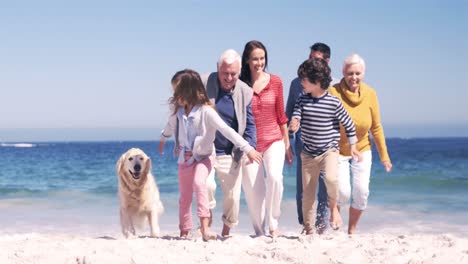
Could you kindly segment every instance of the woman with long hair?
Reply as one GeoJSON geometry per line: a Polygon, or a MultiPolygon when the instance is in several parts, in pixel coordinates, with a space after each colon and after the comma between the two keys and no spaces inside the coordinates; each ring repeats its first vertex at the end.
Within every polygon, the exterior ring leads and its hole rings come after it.
{"type": "Polygon", "coordinates": [[[242,57],[242,67],[240,79],[252,87],[253,91],[252,108],[256,126],[257,134],[257,149],[262,155],[262,163],[259,167],[259,177],[265,175],[266,195],[265,200],[266,216],[266,220],[269,225],[269,231],[272,236],[279,235],[278,222],[281,213],[280,209],[283,191],[283,167],[286,154],[286,161],[291,164],[293,156],[290,146],[287,124],[288,119],[285,114],[283,92],[283,85],[281,79],[276,75],[266,72],[266,68],[268,63],[268,56],[266,48],[260,41],[253,40],[248,42],[245,46],[242,57]]]}

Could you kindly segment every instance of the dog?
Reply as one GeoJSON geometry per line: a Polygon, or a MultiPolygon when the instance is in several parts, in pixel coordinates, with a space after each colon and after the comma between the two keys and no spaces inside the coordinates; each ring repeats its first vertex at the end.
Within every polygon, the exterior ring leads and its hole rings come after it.
{"type": "Polygon", "coordinates": [[[141,149],[135,148],[131,148],[120,157],[116,165],[118,180],[118,193],[120,205],[120,222],[123,235],[127,238],[132,236],[136,236],[135,228],[141,228],[147,220],[148,225],[149,223],[151,237],[156,237],[160,235],[159,221],[158,221],[164,210],[163,204],[160,199],[160,194],[154,177],[151,172],[151,160],[141,149]]]}

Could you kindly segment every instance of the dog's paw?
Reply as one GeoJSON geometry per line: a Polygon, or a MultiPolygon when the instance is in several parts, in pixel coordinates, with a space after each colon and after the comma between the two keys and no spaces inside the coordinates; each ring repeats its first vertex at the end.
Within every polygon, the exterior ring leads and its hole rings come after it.
{"type": "Polygon", "coordinates": [[[160,231],[159,227],[154,227],[150,232],[150,237],[151,237],[155,238],[160,237],[160,231]]]}
{"type": "Polygon", "coordinates": [[[134,239],[138,237],[136,235],[129,232],[125,233],[124,232],[124,237],[127,239],[134,239]]]}
{"type": "Polygon", "coordinates": [[[158,231],[156,232],[152,232],[150,233],[150,237],[155,238],[161,237],[160,236],[160,232],[158,231]]]}

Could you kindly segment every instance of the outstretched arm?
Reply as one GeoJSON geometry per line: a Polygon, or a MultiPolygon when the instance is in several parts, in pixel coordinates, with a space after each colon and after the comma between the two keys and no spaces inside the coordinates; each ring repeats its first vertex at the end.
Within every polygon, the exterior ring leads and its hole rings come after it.
{"type": "Polygon", "coordinates": [[[256,161],[257,163],[261,163],[262,157],[260,153],[256,151],[254,147],[252,146],[234,130],[230,127],[220,118],[218,114],[214,109],[210,109],[207,113],[208,123],[217,130],[237,147],[241,149],[245,153],[247,153],[248,158],[252,161],[256,161]]]}
{"type": "Polygon", "coordinates": [[[369,100],[372,99],[371,109],[372,123],[370,131],[373,139],[375,143],[383,166],[386,172],[390,172],[392,168],[392,164],[390,158],[388,154],[383,127],[381,123],[379,105],[376,93],[374,96],[369,98],[369,100]]]}
{"type": "Polygon", "coordinates": [[[169,117],[165,127],[162,131],[161,134],[160,141],[158,149],[160,154],[163,154],[164,144],[165,146],[166,139],[171,137],[174,133],[176,129],[177,125],[177,118],[176,114],[172,113],[169,117]]]}

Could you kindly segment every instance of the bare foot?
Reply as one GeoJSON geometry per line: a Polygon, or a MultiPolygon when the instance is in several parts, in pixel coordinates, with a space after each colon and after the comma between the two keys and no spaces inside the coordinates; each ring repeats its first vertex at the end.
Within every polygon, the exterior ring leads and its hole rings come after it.
{"type": "Polygon", "coordinates": [[[270,235],[274,238],[279,236],[280,234],[279,230],[277,229],[273,230],[270,230],[270,235]]]}
{"type": "Polygon", "coordinates": [[[215,240],[217,239],[217,235],[209,231],[207,231],[203,233],[202,236],[203,241],[208,242],[206,241],[215,240]]]}
{"type": "Polygon", "coordinates": [[[330,222],[330,225],[333,230],[338,230],[342,225],[342,221],[336,221],[334,222],[330,222]]]}
{"type": "Polygon", "coordinates": [[[312,235],[313,233],[313,229],[310,229],[304,228],[302,234],[308,235],[312,235]]]}
{"type": "Polygon", "coordinates": [[[340,214],[338,210],[336,209],[335,209],[331,212],[330,221],[330,225],[333,230],[337,230],[342,226],[343,222],[340,214]]]}
{"type": "Polygon", "coordinates": [[[222,234],[221,232],[222,237],[226,238],[229,237],[230,233],[230,227],[225,224],[223,225],[222,234]]]}
{"type": "Polygon", "coordinates": [[[212,210],[210,209],[209,211],[210,213],[208,226],[211,227],[212,223],[213,213],[212,215],[212,210]]]}
{"type": "Polygon", "coordinates": [[[180,234],[180,238],[185,239],[187,239],[189,234],[189,231],[182,231],[181,229],[180,234]]]}
{"type": "Polygon", "coordinates": [[[321,224],[316,227],[317,234],[318,234],[320,235],[324,233],[326,229],[326,225],[325,224],[321,224]]]}

